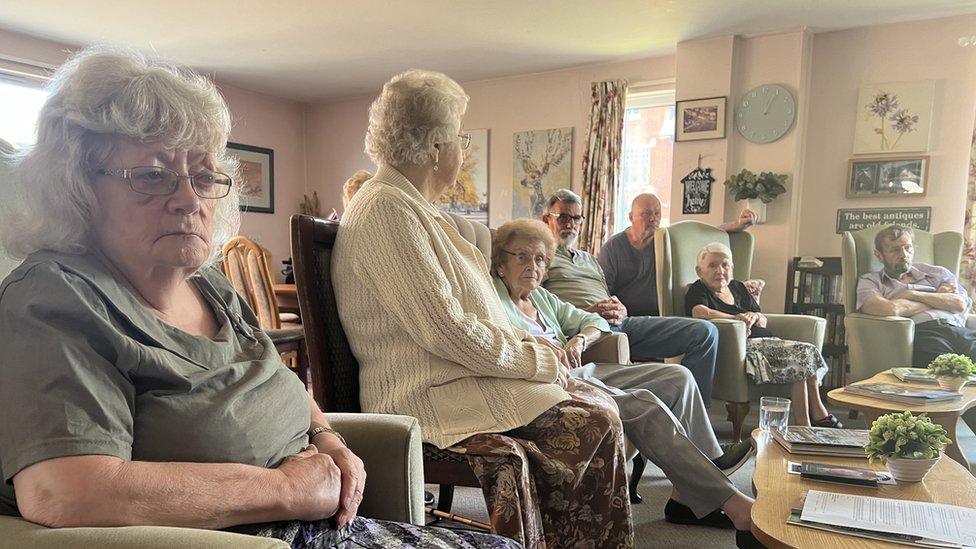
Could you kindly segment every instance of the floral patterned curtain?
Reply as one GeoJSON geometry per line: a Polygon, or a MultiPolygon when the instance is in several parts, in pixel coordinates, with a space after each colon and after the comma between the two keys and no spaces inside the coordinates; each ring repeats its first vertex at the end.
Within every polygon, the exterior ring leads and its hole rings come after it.
{"type": "Polygon", "coordinates": [[[964,230],[963,234],[964,240],[964,248],[959,280],[968,288],[969,295],[976,298],[976,129],[974,129],[969,167],[969,173],[964,230]]]}
{"type": "Polygon", "coordinates": [[[613,228],[613,207],[619,184],[623,137],[624,110],[627,86],[626,81],[607,81],[592,83],[592,92],[590,126],[583,161],[583,215],[587,218],[580,237],[580,248],[596,254],[613,228]]]}

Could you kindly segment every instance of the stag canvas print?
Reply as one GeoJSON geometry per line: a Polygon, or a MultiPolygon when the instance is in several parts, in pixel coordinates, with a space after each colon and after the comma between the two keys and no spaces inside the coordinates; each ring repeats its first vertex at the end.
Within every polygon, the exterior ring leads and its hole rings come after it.
{"type": "Polygon", "coordinates": [[[512,219],[526,217],[536,219],[541,218],[545,201],[558,188],[571,188],[571,161],[573,142],[573,127],[515,133],[513,138],[514,152],[513,206],[512,219]]]}
{"type": "Polygon", "coordinates": [[[465,150],[460,173],[454,184],[439,198],[439,205],[442,211],[458,214],[472,222],[477,222],[488,225],[488,202],[489,198],[488,165],[488,129],[483,129],[465,131],[472,136],[470,146],[465,150]]]}

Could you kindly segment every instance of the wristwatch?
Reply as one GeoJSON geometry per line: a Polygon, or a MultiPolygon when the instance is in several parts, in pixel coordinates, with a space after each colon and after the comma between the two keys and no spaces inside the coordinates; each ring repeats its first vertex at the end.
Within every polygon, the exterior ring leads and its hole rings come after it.
{"type": "Polygon", "coordinates": [[[310,444],[315,436],[322,433],[329,433],[333,435],[340,440],[340,441],[344,446],[348,446],[343,436],[335,430],[331,428],[322,426],[317,426],[308,431],[308,437],[310,444]]]}

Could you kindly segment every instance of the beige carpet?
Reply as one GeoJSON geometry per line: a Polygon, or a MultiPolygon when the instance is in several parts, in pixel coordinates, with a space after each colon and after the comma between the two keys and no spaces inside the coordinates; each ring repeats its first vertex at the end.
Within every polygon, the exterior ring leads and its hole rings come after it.
{"type": "MultiPolygon", "coordinates": [[[[638,547],[645,548],[665,547],[679,549],[725,548],[734,547],[734,531],[673,525],[664,521],[663,510],[672,487],[659,468],[648,462],[638,491],[644,498],[643,503],[632,506],[638,547]]],[[[455,490],[454,513],[487,522],[488,517],[480,489],[460,488],[455,490]]],[[[724,404],[716,400],[710,410],[709,414],[720,439],[727,442],[731,437],[731,424],[725,420],[724,404]]],[[[969,458],[972,466],[976,469],[976,437],[966,425],[960,422],[959,437],[963,450],[969,458]]],[[[751,460],[730,478],[743,493],[751,494],[751,478],[755,467],[751,460]]],[[[865,428],[862,419],[848,421],[846,410],[831,408],[831,412],[838,416],[849,428],[865,428]]],[[[758,404],[754,402],[746,421],[746,428],[749,432],[758,425],[758,404]]],[[[437,486],[428,486],[435,494],[437,486]]]]}

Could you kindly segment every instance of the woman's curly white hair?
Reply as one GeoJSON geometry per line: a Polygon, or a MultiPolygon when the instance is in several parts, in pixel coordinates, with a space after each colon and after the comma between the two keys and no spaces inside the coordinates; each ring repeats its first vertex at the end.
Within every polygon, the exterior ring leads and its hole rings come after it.
{"type": "MultiPolygon", "coordinates": [[[[96,172],[110,156],[119,138],[161,144],[165,147],[208,152],[220,170],[234,177],[237,171],[236,162],[226,156],[225,145],[230,132],[231,118],[225,102],[211,80],[187,70],[127,49],[95,46],[75,54],[56,71],[48,88],[51,94],[39,113],[36,144],[11,157],[13,202],[4,206],[5,225],[0,232],[0,243],[11,257],[20,258],[43,249],[82,254],[91,247],[90,229],[99,207],[91,186],[96,172]]],[[[211,262],[219,256],[222,244],[237,232],[240,222],[239,197],[235,188],[229,195],[219,200],[214,210],[211,262]]]]}
{"type": "Polygon", "coordinates": [[[372,104],[369,111],[369,123],[365,139],[365,151],[376,164],[396,166],[405,164],[424,165],[436,156],[434,144],[450,142],[456,139],[460,130],[460,120],[466,109],[468,98],[461,86],[442,73],[419,70],[411,70],[395,76],[385,84],[380,95],[372,104]]]}

